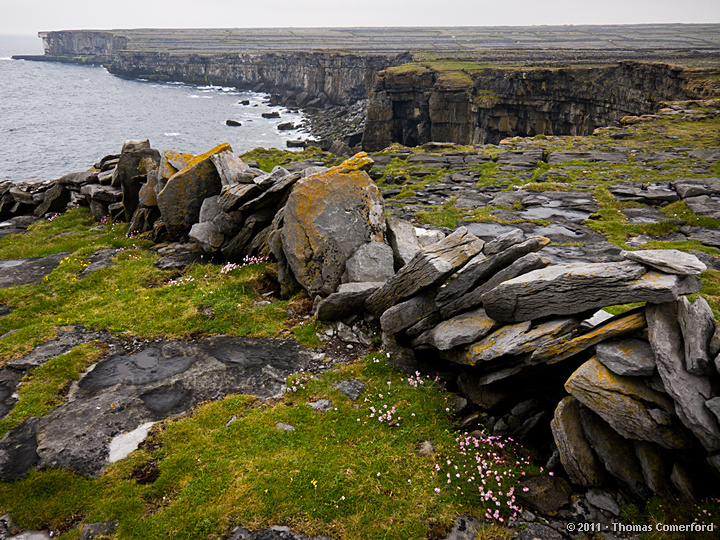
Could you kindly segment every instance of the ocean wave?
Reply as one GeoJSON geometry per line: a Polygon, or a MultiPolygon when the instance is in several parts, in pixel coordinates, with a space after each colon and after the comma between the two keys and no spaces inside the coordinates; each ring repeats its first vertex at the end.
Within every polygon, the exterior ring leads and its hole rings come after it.
{"type": "Polygon", "coordinates": [[[169,137],[176,137],[181,135],[181,133],[171,132],[168,132],[164,133],[164,136],[169,137]]]}

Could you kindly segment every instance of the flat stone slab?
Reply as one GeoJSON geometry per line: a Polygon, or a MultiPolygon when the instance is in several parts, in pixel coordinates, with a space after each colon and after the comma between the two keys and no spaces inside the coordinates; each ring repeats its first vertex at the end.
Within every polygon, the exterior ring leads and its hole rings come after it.
{"type": "Polygon", "coordinates": [[[23,259],[7,261],[0,261],[0,288],[4,288],[22,285],[37,285],[42,283],[43,279],[59,266],[60,262],[71,254],[68,252],[62,252],[44,257],[23,259]]]}
{"type": "Polygon", "coordinates": [[[623,255],[625,259],[631,260],[656,269],[664,273],[683,275],[697,275],[707,270],[707,266],[694,255],[674,249],[659,249],[656,250],[624,251],[623,255]]]}
{"type": "Polygon", "coordinates": [[[685,226],[680,228],[680,233],[685,234],[688,240],[695,240],[707,246],[716,247],[720,248],[720,231],[716,229],[692,226],[685,226]]]}
{"type": "Polygon", "coordinates": [[[137,437],[129,435],[142,426],[183,412],[198,403],[237,393],[253,394],[263,399],[282,395],[287,376],[310,367],[315,358],[314,353],[293,340],[273,339],[258,339],[222,336],[202,339],[196,342],[162,341],[134,354],[112,356],[98,363],[81,378],[70,394],[67,402],[43,417],[29,419],[8,433],[0,442],[0,478],[21,478],[33,466],[40,468],[61,467],[86,475],[98,475],[109,462],[111,443],[119,436],[136,442],[137,437]]]}
{"type": "Polygon", "coordinates": [[[530,320],[550,315],[567,315],[618,304],[644,301],[658,303],[674,300],[681,294],[698,293],[701,281],[695,276],[684,277],[647,270],[637,262],[627,262],[559,265],[533,271],[502,283],[482,296],[483,304],[489,316],[495,320],[513,322],[530,320]]]}

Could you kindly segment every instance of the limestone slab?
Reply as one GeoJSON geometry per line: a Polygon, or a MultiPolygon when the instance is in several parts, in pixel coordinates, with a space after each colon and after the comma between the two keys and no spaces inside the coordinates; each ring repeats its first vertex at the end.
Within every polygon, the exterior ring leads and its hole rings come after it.
{"type": "Polygon", "coordinates": [[[559,452],[561,461],[571,481],[576,484],[586,487],[602,485],[605,477],[605,470],[595,455],[583,432],[579,411],[580,404],[573,396],[566,396],[556,407],[551,425],[552,434],[559,452]]]}
{"type": "Polygon", "coordinates": [[[565,384],[565,389],[579,401],[599,415],[616,431],[626,438],[650,441],[669,449],[681,449],[691,447],[692,443],[674,414],[674,406],[672,400],[665,394],[652,390],[645,385],[642,380],[634,377],[624,377],[614,374],[594,358],[586,362],[572,374],[565,384]],[[651,414],[656,409],[662,410],[666,414],[651,414]]]}
{"type": "Polygon", "coordinates": [[[484,309],[480,308],[473,311],[462,314],[442,322],[432,329],[425,332],[412,341],[412,346],[429,345],[440,350],[448,350],[454,347],[474,342],[482,338],[497,327],[498,323],[487,316],[484,309]]]}
{"type": "Polygon", "coordinates": [[[533,271],[505,282],[483,295],[482,300],[488,315],[499,321],[515,322],[534,319],[551,315],[568,315],[612,305],[644,301],[658,303],[677,299],[679,295],[699,292],[700,280],[695,276],[684,277],[646,270],[642,265],[631,261],[624,262],[559,265],[533,271]]]}
{"type": "Polygon", "coordinates": [[[671,249],[660,249],[656,250],[650,250],[628,251],[623,252],[624,258],[652,267],[662,272],[681,275],[696,275],[703,272],[708,268],[695,255],[677,250],[671,249]]]}
{"type": "Polygon", "coordinates": [[[598,344],[596,350],[596,357],[598,361],[616,375],[627,376],[652,376],[655,371],[655,357],[650,344],[646,341],[635,339],[617,340],[604,341],[598,344]]]}
{"type": "Polygon", "coordinates": [[[678,302],[678,318],[684,343],[685,365],[688,372],[695,375],[710,375],[712,371],[712,359],[709,350],[710,342],[715,332],[716,324],[713,312],[705,299],[699,296],[692,305],[686,297],[680,298],[678,302]]]}

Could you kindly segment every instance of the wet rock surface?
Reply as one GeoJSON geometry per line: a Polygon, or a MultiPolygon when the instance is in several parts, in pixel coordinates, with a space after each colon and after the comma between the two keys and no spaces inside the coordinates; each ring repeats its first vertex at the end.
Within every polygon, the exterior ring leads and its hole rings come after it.
{"type": "Polygon", "coordinates": [[[144,424],[185,412],[199,402],[234,393],[252,394],[264,399],[281,395],[286,376],[310,368],[315,354],[292,340],[215,337],[192,342],[159,341],[133,354],[115,353],[84,374],[69,394],[67,402],[45,416],[27,420],[7,434],[0,442],[0,472],[3,478],[20,478],[33,466],[40,468],[63,467],[83,474],[98,475],[109,462],[110,447],[117,437],[131,432],[144,424]]]}
{"type": "Polygon", "coordinates": [[[71,254],[68,252],[62,252],[44,257],[14,260],[10,261],[0,261],[0,288],[22,285],[36,285],[41,283],[44,278],[57,268],[63,259],[71,254]]]}

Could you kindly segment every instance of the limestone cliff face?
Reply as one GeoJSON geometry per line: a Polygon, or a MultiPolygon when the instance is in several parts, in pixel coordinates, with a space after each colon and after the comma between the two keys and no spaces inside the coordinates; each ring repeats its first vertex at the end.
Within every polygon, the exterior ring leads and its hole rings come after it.
{"type": "Polygon", "coordinates": [[[496,143],[506,136],[561,135],[588,135],[597,127],[609,124],[626,115],[648,114],[657,111],[659,101],[697,97],[699,90],[691,88],[691,76],[683,68],[661,64],[622,62],[615,66],[592,68],[524,69],[473,68],[442,71],[419,65],[402,66],[381,72],[369,97],[368,115],[363,142],[365,150],[379,150],[394,142],[412,146],[431,141],[446,141],[467,144],[496,143]]]}
{"type": "Polygon", "coordinates": [[[127,51],[116,54],[108,68],[112,73],[123,76],[181,81],[198,84],[232,85],[241,88],[253,88],[262,85],[262,90],[270,92],[289,91],[307,92],[312,98],[324,93],[332,103],[346,103],[365,98],[373,84],[377,73],[387,67],[408,61],[406,56],[365,55],[325,52],[312,53],[300,52],[289,53],[181,55],[177,54],[127,51]]]}
{"type": "Polygon", "coordinates": [[[54,31],[52,32],[40,32],[39,36],[43,41],[43,45],[46,55],[55,57],[89,55],[98,56],[111,56],[114,52],[128,48],[128,38],[105,31],[54,31]]]}
{"type": "Polygon", "coordinates": [[[103,63],[111,73],[130,78],[144,78],[152,80],[180,81],[196,84],[209,84],[235,86],[239,88],[259,88],[268,92],[290,91],[308,93],[308,100],[325,94],[330,102],[342,104],[366,98],[378,72],[388,67],[404,64],[413,59],[407,54],[374,54],[370,53],[289,51],[244,53],[213,50],[212,43],[204,44],[207,48],[197,53],[184,50],[183,43],[158,40],[145,47],[141,39],[129,32],[127,36],[115,31],[58,31],[39,33],[43,39],[46,56],[54,60],[103,63]]]}

